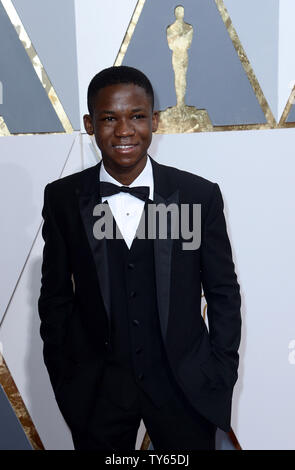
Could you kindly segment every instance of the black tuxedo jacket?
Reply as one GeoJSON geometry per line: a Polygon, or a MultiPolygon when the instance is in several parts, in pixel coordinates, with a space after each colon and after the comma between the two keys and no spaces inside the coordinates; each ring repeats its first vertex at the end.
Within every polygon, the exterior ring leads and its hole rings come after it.
{"type": "MultiPolygon", "coordinates": [[[[154,203],[201,204],[201,244],[198,250],[182,250],[183,239],[154,239],[155,270],[158,308],[162,336],[168,359],[176,380],[187,398],[197,411],[225,431],[229,430],[233,387],[237,379],[238,357],[241,324],[239,287],[236,276],[223,211],[223,201],[218,185],[198,176],[166,166],[160,165],[152,160],[154,181],[154,203]],[[202,287],[206,298],[209,332],[201,315],[201,303],[202,287]]],[[[44,221],[42,234],[45,242],[43,256],[41,293],[39,300],[39,312],[41,320],[41,335],[44,342],[44,358],[59,407],[72,431],[82,431],[93,408],[100,384],[100,379],[112,339],[110,300],[116,293],[110,291],[108,259],[105,240],[94,239],[93,227],[97,218],[93,216],[93,209],[99,202],[99,174],[100,164],[49,184],[45,187],[43,215],[44,221]]]]}

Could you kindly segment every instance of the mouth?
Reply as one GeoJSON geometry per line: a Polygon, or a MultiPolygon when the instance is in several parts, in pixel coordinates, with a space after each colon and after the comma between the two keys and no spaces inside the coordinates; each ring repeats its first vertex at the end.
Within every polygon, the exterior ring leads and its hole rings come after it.
{"type": "Polygon", "coordinates": [[[121,153],[127,153],[131,152],[136,148],[137,144],[122,144],[120,145],[113,145],[113,148],[117,151],[121,153]]]}
{"type": "Polygon", "coordinates": [[[127,148],[132,148],[136,146],[136,144],[123,144],[119,145],[115,145],[112,147],[119,148],[124,148],[122,149],[127,148]]]}

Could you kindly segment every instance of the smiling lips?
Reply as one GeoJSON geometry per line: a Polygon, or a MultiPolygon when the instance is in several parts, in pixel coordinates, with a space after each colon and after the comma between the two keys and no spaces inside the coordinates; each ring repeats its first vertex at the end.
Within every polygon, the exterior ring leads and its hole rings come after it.
{"type": "Polygon", "coordinates": [[[121,153],[127,153],[132,151],[137,145],[138,144],[127,144],[123,145],[114,145],[113,148],[121,153]]]}

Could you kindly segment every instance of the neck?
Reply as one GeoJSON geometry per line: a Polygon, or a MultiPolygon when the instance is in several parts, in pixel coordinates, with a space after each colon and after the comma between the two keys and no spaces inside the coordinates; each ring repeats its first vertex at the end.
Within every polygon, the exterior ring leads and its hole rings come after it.
{"type": "Polygon", "coordinates": [[[120,183],[125,186],[129,186],[140,174],[142,172],[146,165],[147,159],[147,154],[145,157],[141,159],[135,167],[128,168],[124,168],[120,167],[121,168],[115,168],[104,163],[105,170],[115,179],[120,183]]]}

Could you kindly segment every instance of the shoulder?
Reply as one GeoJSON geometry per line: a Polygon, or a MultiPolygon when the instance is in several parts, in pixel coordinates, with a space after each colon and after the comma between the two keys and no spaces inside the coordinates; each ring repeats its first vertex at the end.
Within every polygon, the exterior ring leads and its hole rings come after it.
{"type": "Polygon", "coordinates": [[[45,193],[47,192],[48,194],[57,195],[61,197],[77,192],[83,185],[87,185],[87,181],[92,181],[98,178],[99,172],[99,164],[86,169],[61,178],[53,181],[47,184],[45,188],[45,193]]]}
{"type": "Polygon", "coordinates": [[[175,167],[168,166],[164,165],[154,162],[155,166],[165,177],[165,179],[171,188],[173,187],[178,189],[182,195],[182,196],[190,198],[193,197],[197,197],[203,199],[210,199],[213,194],[219,189],[218,184],[203,177],[199,175],[191,173],[187,171],[181,170],[175,167]]]}
{"type": "Polygon", "coordinates": [[[80,183],[83,179],[91,176],[94,172],[98,172],[98,165],[96,165],[89,168],[83,170],[64,177],[60,178],[49,183],[47,186],[54,190],[58,190],[60,188],[66,187],[70,187],[80,185],[80,183]]]}
{"type": "Polygon", "coordinates": [[[186,183],[193,183],[191,184],[199,183],[202,185],[209,186],[213,185],[215,183],[199,175],[170,166],[159,164],[158,165],[162,167],[162,170],[166,172],[171,178],[174,178],[181,182],[186,183]]]}
{"type": "Polygon", "coordinates": [[[224,207],[222,195],[218,184],[200,176],[186,171],[180,170],[174,167],[156,164],[158,175],[161,173],[160,184],[165,185],[166,195],[168,191],[171,195],[174,191],[178,191],[180,204],[189,204],[191,207],[197,204],[201,206],[202,220],[214,220],[217,216],[223,212],[224,207]]]}

